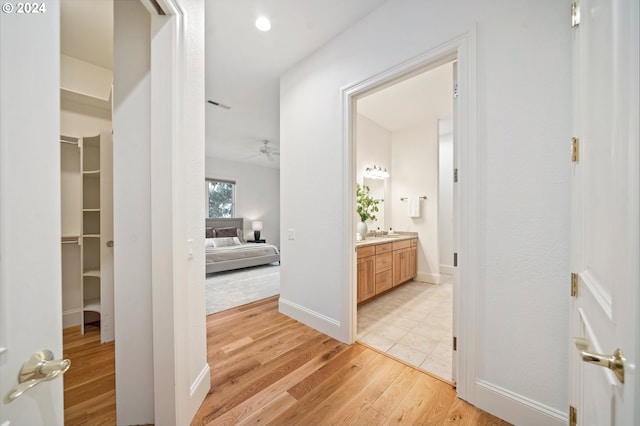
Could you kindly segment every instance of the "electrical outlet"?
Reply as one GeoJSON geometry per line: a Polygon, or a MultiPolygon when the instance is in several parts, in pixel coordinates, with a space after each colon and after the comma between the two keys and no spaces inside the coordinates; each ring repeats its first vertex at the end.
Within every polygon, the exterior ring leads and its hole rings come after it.
{"type": "Polygon", "coordinates": [[[291,240],[295,240],[295,230],[293,228],[289,228],[291,229],[288,229],[288,239],[291,240]]]}

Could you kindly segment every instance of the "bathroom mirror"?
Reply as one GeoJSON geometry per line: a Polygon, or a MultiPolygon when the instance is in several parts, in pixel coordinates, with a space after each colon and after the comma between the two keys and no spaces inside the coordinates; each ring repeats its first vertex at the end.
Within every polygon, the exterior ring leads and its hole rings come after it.
{"type": "Polygon", "coordinates": [[[371,196],[376,200],[380,201],[378,205],[379,211],[375,214],[377,219],[377,220],[367,224],[370,231],[377,230],[379,226],[380,230],[386,230],[384,218],[385,206],[384,196],[385,190],[385,179],[375,179],[364,177],[363,180],[363,185],[369,187],[371,196]]]}

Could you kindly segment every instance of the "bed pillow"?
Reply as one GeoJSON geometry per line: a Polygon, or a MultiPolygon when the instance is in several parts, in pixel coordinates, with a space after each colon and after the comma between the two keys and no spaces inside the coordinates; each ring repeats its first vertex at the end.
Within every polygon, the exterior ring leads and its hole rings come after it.
{"type": "Polygon", "coordinates": [[[213,248],[215,247],[214,242],[213,243],[214,238],[205,238],[205,248],[213,248]]]}
{"type": "Polygon", "coordinates": [[[213,246],[216,248],[233,246],[241,244],[238,238],[239,237],[218,237],[212,239],[213,246]]]}
{"type": "Polygon", "coordinates": [[[216,237],[238,237],[237,228],[232,227],[228,227],[230,228],[219,228],[215,230],[216,232],[216,237]]]}
{"type": "Polygon", "coordinates": [[[246,240],[242,230],[242,229],[237,228],[237,236],[241,244],[246,244],[246,240]]]}
{"type": "Polygon", "coordinates": [[[205,231],[205,238],[215,238],[216,236],[215,230],[212,228],[207,227],[205,231]]]}

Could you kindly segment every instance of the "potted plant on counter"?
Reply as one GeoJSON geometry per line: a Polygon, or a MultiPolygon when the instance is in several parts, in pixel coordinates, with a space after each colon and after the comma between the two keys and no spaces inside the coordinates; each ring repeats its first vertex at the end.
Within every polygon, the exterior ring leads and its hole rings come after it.
{"type": "Polygon", "coordinates": [[[375,221],[376,219],[375,213],[379,211],[378,206],[379,201],[374,199],[370,194],[370,188],[366,185],[362,186],[358,183],[356,186],[356,192],[357,214],[359,215],[360,221],[357,225],[357,231],[361,236],[362,240],[366,238],[368,230],[366,220],[375,221]]]}

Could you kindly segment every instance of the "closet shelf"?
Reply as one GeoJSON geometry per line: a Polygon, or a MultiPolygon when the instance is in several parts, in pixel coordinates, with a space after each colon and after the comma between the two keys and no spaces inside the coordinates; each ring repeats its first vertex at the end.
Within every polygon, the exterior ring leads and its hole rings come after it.
{"type": "Polygon", "coordinates": [[[83,272],[83,276],[86,277],[95,277],[100,278],[100,270],[98,269],[93,269],[83,272]]]}
{"type": "Polygon", "coordinates": [[[84,301],[84,306],[83,310],[86,311],[98,312],[99,313],[101,312],[101,308],[100,299],[98,298],[91,298],[93,299],[88,299],[84,301]]]}
{"type": "Polygon", "coordinates": [[[100,172],[99,168],[98,170],[88,170],[82,171],[82,174],[87,177],[99,177],[100,173],[100,172]]]}
{"type": "Polygon", "coordinates": [[[85,208],[84,207],[83,212],[100,212],[100,209],[98,208],[85,208]]]}
{"type": "Polygon", "coordinates": [[[83,237],[86,238],[100,238],[100,234],[83,234],[83,237]]]}

